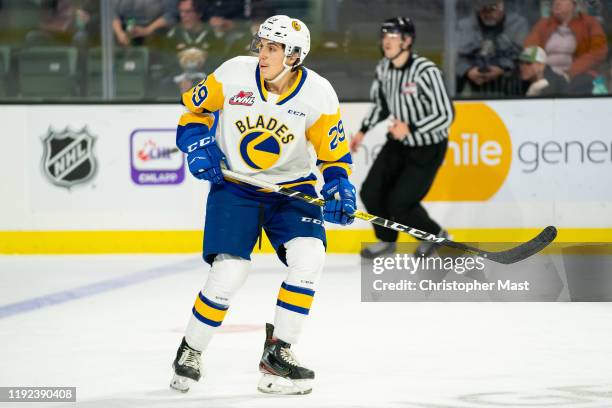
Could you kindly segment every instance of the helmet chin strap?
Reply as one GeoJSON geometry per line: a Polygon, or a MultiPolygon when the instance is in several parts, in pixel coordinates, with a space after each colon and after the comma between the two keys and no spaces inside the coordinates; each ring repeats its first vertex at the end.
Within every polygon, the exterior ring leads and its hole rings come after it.
{"type": "Polygon", "coordinates": [[[394,56],[388,59],[392,62],[398,58],[403,52],[408,51],[410,50],[407,48],[400,47],[400,51],[394,56]]]}
{"type": "Polygon", "coordinates": [[[288,57],[285,57],[283,61],[283,66],[284,68],[274,79],[268,80],[265,81],[272,84],[274,84],[278,82],[290,71],[292,67],[286,64],[286,61],[288,57]]]}

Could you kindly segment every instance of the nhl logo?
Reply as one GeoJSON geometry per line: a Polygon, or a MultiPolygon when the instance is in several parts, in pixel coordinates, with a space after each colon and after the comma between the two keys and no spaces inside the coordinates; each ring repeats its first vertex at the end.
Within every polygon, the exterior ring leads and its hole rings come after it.
{"type": "Polygon", "coordinates": [[[57,186],[69,188],[75,185],[84,183],[92,179],[95,175],[97,168],[96,160],[93,154],[93,150],[95,139],[85,127],[79,131],[73,131],[67,128],[59,132],[49,128],[48,132],[43,141],[44,152],[42,164],[43,172],[52,183],[57,186]]]}

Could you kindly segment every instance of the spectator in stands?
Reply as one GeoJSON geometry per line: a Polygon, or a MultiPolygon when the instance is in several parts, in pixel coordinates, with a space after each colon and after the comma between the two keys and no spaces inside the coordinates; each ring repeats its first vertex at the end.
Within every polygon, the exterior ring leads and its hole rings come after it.
{"type": "Polygon", "coordinates": [[[176,11],[177,7],[176,0],[113,0],[113,6],[114,16],[112,24],[116,39],[119,44],[124,46],[133,45],[143,45],[145,41],[161,31],[170,27],[176,22],[176,11]]]}
{"type": "Polygon", "coordinates": [[[46,0],[41,2],[40,7],[40,22],[38,28],[27,33],[24,42],[24,46],[59,45],[72,45],[77,47],[82,50],[88,46],[92,37],[97,37],[99,30],[99,1],[95,0],[60,0],[54,1],[46,0]]]}
{"type": "Polygon", "coordinates": [[[206,73],[217,67],[204,67],[208,56],[209,40],[212,35],[210,28],[204,24],[205,8],[206,4],[201,0],[179,0],[178,7],[180,19],[180,23],[169,31],[167,35],[167,44],[173,54],[170,64],[172,73],[172,82],[178,85],[181,93],[185,92],[206,77],[206,73]]]}
{"type": "MultiPolygon", "coordinates": [[[[605,6],[603,0],[577,0],[576,5],[577,6],[576,10],[584,12],[586,14],[595,17],[602,25],[605,19],[604,14],[605,6]]],[[[555,0],[540,0],[540,18],[550,17],[552,10],[552,4],[555,0]]],[[[523,0],[526,1],[531,1],[529,0],[523,0]]],[[[611,0],[606,0],[609,2],[611,0]]]]}
{"type": "Polygon", "coordinates": [[[542,48],[536,46],[532,46],[524,49],[519,58],[521,79],[529,83],[529,86],[526,92],[526,96],[546,96],[561,95],[567,92],[568,81],[563,76],[556,73],[547,65],[547,56],[545,52],[542,48]]]}
{"type": "Polygon", "coordinates": [[[215,68],[224,61],[238,55],[244,54],[244,44],[250,41],[251,37],[249,33],[244,21],[245,15],[245,5],[243,0],[223,1],[217,0],[210,5],[209,12],[210,17],[208,22],[214,35],[210,38],[209,59],[208,63],[215,68]]]}
{"type": "Polygon", "coordinates": [[[78,52],[77,65],[77,86],[79,94],[84,92],[85,71],[88,48],[99,41],[100,21],[99,0],[41,0],[39,6],[39,16],[37,28],[27,32],[22,47],[43,46],[71,46],[77,48],[78,52]]]}
{"type": "Polygon", "coordinates": [[[247,40],[244,46],[244,51],[250,52],[251,44],[251,40],[253,36],[257,34],[260,25],[270,16],[279,14],[275,9],[275,8],[271,6],[267,0],[253,0],[251,4],[251,10],[248,16],[249,17],[248,28],[249,35],[247,36],[247,40]]]}
{"type": "Polygon", "coordinates": [[[517,59],[522,49],[521,45],[528,31],[527,20],[515,13],[505,13],[503,0],[475,0],[475,13],[471,16],[460,20],[458,24],[458,59],[456,71],[458,78],[458,93],[465,95],[493,96],[519,93],[519,83],[517,75],[517,59]]]}
{"type": "Polygon", "coordinates": [[[548,63],[555,72],[565,75],[570,79],[570,87],[569,92],[573,94],[591,94],[593,87],[593,81],[597,74],[597,70],[605,59],[608,51],[606,36],[597,19],[576,10],[576,0],[554,0],[550,17],[540,19],[533,28],[525,40],[525,46],[538,46],[544,49],[548,56],[548,63]]]}

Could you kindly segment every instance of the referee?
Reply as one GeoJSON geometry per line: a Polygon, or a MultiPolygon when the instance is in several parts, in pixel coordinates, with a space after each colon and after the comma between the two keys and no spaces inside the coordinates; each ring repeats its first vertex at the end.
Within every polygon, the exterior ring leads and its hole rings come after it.
{"type": "MultiPolygon", "coordinates": [[[[440,69],[428,59],[416,55],[412,50],[415,37],[415,29],[412,21],[404,16],[386,20],[381,27],[382,50],[385,56],[377,65],[376,76],[371,89],[371,97],[375,105],[363,121],[360,131],[355,134],[351,141],[351,149],[354,153],[361,144],[366,133],[378,123],[390,117],[386,142],[369,171],[360,193],[361,199],[369,212],[427,232],[447,237],[447,233],[430,217],[420,202],[426,195],[444,158],[447,147],[448,129],[454,118],[454,109],[445,89],[440,69]]],[[[374,225],[378,242],[363,249],[361,255],[365,258],[373,258],[383,254],[395,252],[398,232],[374,225]]],[[[428,242],[421,242],[415,255],[429,256],[435,250],[434,245],[428,242]]]]}

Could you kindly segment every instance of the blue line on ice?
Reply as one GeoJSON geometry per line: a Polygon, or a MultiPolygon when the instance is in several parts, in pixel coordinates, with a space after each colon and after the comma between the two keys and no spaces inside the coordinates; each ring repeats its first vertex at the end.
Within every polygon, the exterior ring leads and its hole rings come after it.
{"type": "Polygon", "coordinates": [[[190,271],[202,262],[198,258],[197,263],[193,260],[185,261],[175,264],[162,266],[138,272],[112,279],[90,284],[29,299],[5,305],[0,306],[0,319],[35,310],[63,303],[88,297],[148,281],[170,275],[190,271]]]}

